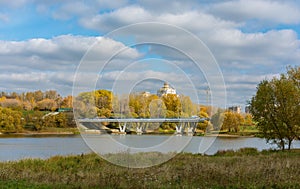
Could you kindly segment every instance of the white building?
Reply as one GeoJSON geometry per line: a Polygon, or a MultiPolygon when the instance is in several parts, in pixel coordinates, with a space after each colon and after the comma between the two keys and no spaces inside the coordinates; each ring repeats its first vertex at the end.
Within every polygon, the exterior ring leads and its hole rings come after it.
{"type": "Polygon", "coordinates": [[[166,82],[165,82],[163,87],[158,90],[157,91],[157,96],[161,97],[162,96],[168,94],[176,94],[176,89],[175,89],[172,87],[166,82]]]}
{"type": "Polygon", "coordinates": [[[141,91],[141,95],[144,97],[148,97],[152,94],[151,93],[147,91],[143,91],[142,93],[141,91]]]}
{"type": "Polygon", "coordinates": [[[232,106],[228,108],[228,110],[239,114],[241,113],[241,106],[232,106]]]}

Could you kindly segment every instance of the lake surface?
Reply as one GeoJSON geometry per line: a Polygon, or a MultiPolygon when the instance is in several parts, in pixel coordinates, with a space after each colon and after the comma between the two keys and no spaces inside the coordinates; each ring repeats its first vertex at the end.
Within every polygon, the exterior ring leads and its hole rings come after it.
{"type": "MultiPolygon", "coordinates": [[[[134,149],[149,149],[153,146],[156,146],[169,140],[170,136],[160,135],[128,135],[124,136],[118,135],[110,135],[106,136],[92,135],[83,138],[79,135],[77,136],[51,137],[29,137],[7,138],[0,138],[0,161],[4,161],[17,160],[27,158],[48,158],[57,155],[73,155],[93,152],[89,147],[95,148],[97,146],[102,146],[101,150],[106,149],[108,154],[112,148],[111,140],[124,146],[134,149]],[[94,140],[100,143],[94,142],[94,140]],[[86,143],[87,142],[89,146],[86,143]]],[[[170,142],[171,145],[176,146],[176,141],[186,141],[186,144],[183,149],[184,152],[198,153],[202,150],[198,147],[205,141],[211,143],[205,153],[211,155],[215,153],[219,150],[226,150],[231,149],[236,150],[241,148],[250,147],[256,148],[260,151],[264,149],[277,148],[273,145],[267,144],[265,140],[260,138],[240,137],[234,138],[216,137],[218,138],[210,137],[192,137],[178,136],[173,138],[170,142]]],[[[294,141],[292,147],[295,148],[300,148],[300,141],[294,141]]]]}

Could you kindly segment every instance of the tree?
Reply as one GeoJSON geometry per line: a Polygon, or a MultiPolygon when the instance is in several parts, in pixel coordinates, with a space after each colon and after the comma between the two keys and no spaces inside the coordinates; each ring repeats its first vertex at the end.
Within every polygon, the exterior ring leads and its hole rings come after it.
{"type": "MultiPolygon", "coordinates": [[[[39,91],[36,91],[32,94],[34,98],[36,102],[40,101],[44,99],[44,95],[42,91],[41,90],[37,90],[39,91]]],[[[29,93],[28,92],[28,96],[32,95],[29,93]]]]}
{"type": "Polygon", "coordinates": [[[95,105],[97,109],[97,113],[99,117],[110,117],[111,115],[112,109],[112,105],[113,95],[111,91],[103,90],[95,90],[94,93],[95,105]]]}
{"type": "Polygon", "coordinates": [[[56,100],[45,98],[47,99],[43,99],[43,100],[38,102],[37,104],[37,108],[40,110],[44,110],[53,111],[57,109],[57,107],[58,107],[56,102],[54,101],[56,100]]]}
{"type": "Polygon", "coordinates": [[[251,114],[247,113],[244,118],[244,126],[253,126],[253,116],[251,114]]]}
{"type": "Polygon", "coordinates": [[[176,94],[166,94],[168,95],[163,95],[162,99],[168,111],[166,115],[166,116],[170,118],[171,117],[179,117],[181,115],[182,111],[182,105],[180,100],[176,94]]]}
{"type": "Polygon", "coordinates": [[[193,103],[191,100],[189,96],[185,96],[181,95],[180,98],[180,99],[182,106],[182,111],[185,115],[182,116],[185,117],[192,117],[190,116],[195,115],[196,111],[195,113],[193,103]]]}
{"type": "MultiPolygon", "coordinates": [[[[207,107],[205,106],[200,106],[200,112],[198,114],[199,117],[202,118],[209,118],[209,116],[207,112],[207,107]]],[[[197,124],[197,128],[201,130],[206,130],[207,128],[207,127],[212,124],[208,123],[210,122],[206,120],[204,122],[200,123],[197,124]]],[[[208,129],[212,129],[210,128],[208,128],[208,129]]]]}
{"type": "Polygon", "coordinates": [[[210,122],[212,123],[214,130],[220,130],[222,126],[224,119],[224,115],[223,110],[219,109],[218,109],[216,113],[212,115],[210,122]]]}
{"type": "Polygon", "coordinates": [[[46,98],[50,99],[55,100],[60,96],[57,92],[58,91],[53,90],[49,90],[45,92],[44,97],[45,98],[46,98]]]}
{"type": "Polygon", "coordinates": [[[22,114],[20,111],[9,109],[11,108],[4,108],[0,107],[0,129],[5,131],[6,132],[14,132],[23,130],[24,122],[22,118],[22,114]]]}
{"type": "Polygon", "coordinates": [[[68,96],[64,98],[63,99],[61,103],[61,108],[72,108],[73,106],[72,101],[73,103],[73,97],[72,96],[68,96]]]}
{"type": "Polygon", "coordinates": [[[263,135],[266,138],[267,142],[271,142],[277,144],[283,151],[288,144],[288,149],[290,149],[292,141],[295,139],[300,139],[300,130],[299,126],[300,120],[300,91],[299,86],[297,83],[297,79],[300,73],[300,68],[289,68],[287,75],[282,74],[279,79],[274,77],[271,81],[263,80],[258,86],[256,95],[251,99],[250,106],[251,104],[250,110],[253,116],[253,118],[258,124],[257,126],[259,130],[263,135]]]}
{"type": "Polygon", "coordinates": [[[18,110],[22,109],[22,104],[20,100],[14,99],[7,99],[0,101],[0,106],[14,109],[17,110],[15,109],[20,109],[18,110]]]}
{"type": "Polygon", "coordinates": [[[237,113],[230,111],[226,111],[224,114],[224,118],[222,126],[223,129],[228,129],[228,132],[237,132],[239,131],[239,127],[244,123],[244,118],[238,113],[237,113]]]}

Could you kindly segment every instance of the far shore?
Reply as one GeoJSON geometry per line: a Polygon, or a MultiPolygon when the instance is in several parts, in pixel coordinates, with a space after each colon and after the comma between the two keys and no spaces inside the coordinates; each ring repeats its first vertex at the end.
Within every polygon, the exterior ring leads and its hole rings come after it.
{"type": "Polygon", "coordinates": [[[253,135],[241,135],[229,134],[225,134],[221,133],[223,134],[208,134],[203,136],[212,137],[222,137],[226,138],[224,137],[233,138],[248,137],[248,138],[251,137],[256,137],[253,135]]]}
{"type": "MultiPolygon", "coordinates": [[[[64,131],[26,131],[22,132],[18,132],[6,133],[0,132],[0,138],[5,137],[25,137],[38,136],[42,137],[55,136],[67,136],[80,135],[80,132],[64,131]]],[[[217,133],[211,133],[206,134],[200,133],[195,133],[194,137],[195,136],[199,136],[214,137],[234,138],[247,137],[255,137],[255,135],[241,135],[237,134],[217,133]]],[[[160,132],[151,132],[147,133],[143,133],[143,135],[174,135],[174,133],[160,132]]],[[[122,133],[117,133],[113,132],[115,133],[109,133],[112,134],[116,135],[120,134],[124,134],[122,133]]],[[[126,133],[129,135],[136,135],[136,133],[126,133]]],[[[100,134],[98,133],[90,132],[92,133],[84,133],[87,134],[100,134]]]]}
{"type": "Polygon", "coordinates": [[[73,132],[48,132],[44,131],[46,132],[28,132],[12,133],[1,133],[0,131],[0,138],[11,137],[25,137],[29,136],[27,137],[34,136],[39,136],[43,137],[43,136],[47,137],[45,136],[66,136],[79,135],[73,132]]]}

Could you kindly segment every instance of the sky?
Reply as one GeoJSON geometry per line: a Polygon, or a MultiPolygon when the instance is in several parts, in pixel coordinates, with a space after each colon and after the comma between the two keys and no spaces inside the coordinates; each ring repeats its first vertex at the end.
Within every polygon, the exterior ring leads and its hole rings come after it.
{"type": "Polygon", "coordinates": [[[42,0],[0,0],[0,91],[10,92],[14,91],[18,93],[39,90],[56,90],[64,96],[72,94],[75,85],[77,91],[93,88],[104,88],[118,93],[147,90],[153,93],[167,80],[180,94],[193,96],[193,100],[203,104],[207,103],[206,90],[210,88],[210,100],[214,99],[216,104],[225,99],[226,106],[239,105],[244,106],[251,97],[255,95],[257,84],[264,79],[270,79],[286,71],[287,66],[300,66],[300,3],[296,0],[201,0],[174,1],[148,0],[135,1],[109,0],[42,0]]]}

